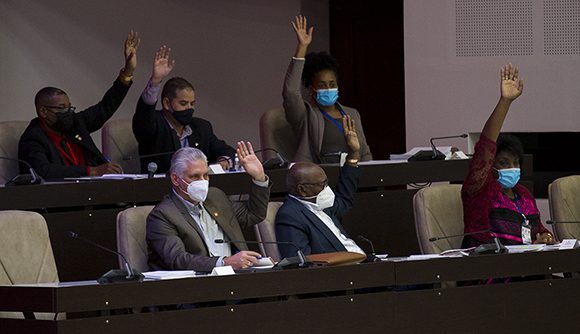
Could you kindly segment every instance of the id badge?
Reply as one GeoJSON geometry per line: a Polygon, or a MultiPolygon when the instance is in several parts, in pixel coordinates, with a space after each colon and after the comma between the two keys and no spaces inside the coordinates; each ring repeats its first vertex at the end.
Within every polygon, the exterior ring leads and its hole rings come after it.
{"type": "Polygon", "coordinates": [[[521,233],[522,239],[524,244],[532,244],[531,232],[531,228],[530,225],[522,225],[521,229],[521,233]]]}

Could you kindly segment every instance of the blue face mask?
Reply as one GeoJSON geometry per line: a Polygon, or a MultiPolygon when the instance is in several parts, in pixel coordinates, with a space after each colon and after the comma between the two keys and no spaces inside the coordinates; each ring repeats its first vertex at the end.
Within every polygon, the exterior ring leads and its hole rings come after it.
{"type": "Polygon", "coordinates": [[[520,168],[511,168],[507,169],[503,169],[497,170],[499,177],[496,181],[504,188],[512,189],[519,181],[520,179],[520,168]]]}
{"type": "Polygon", "coordinates": [[[338,98],[338,88],[333,88],[331,89],[319,89],[315,92],[317,92],[316,99],[318,104],[322,106],[331,106],[335,104],[338,98]]]}

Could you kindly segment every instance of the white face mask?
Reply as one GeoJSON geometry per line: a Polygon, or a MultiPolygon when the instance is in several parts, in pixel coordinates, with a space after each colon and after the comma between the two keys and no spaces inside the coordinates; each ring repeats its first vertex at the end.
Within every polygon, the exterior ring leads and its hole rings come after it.
{"type": "Polygon", "coordinates": [[[185,180],[181,179],[184,183],[188,185],[187,188],[187,193],[190,198],[195,202],[204,202],[207,197],[209,185],[209,180],[199,180],[193,181],[188,184],[185,180]]]}
{"type": "Polygon", "coordinates": [[[334,205],[335,195],[331,188],[327,185],[318,195],[310,197],[305,197],[302,199],[309,199],[316,198],[317,211],[318,210],[324,210],[324,209],[332,207],[334,205]]]}

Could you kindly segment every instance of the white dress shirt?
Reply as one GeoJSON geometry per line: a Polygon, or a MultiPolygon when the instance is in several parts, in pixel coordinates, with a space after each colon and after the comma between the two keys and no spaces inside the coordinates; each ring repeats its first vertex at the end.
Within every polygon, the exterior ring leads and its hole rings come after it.
{"type": "Polygon", "coordinates": [[[354,241],[343,234],[340,230],[335,224],[331,217],[326,214],[323,210],[318,210],[317,204],[307,201],[303,200],[293,195],[288,196],[297,200],[301,203],[310,211],[316,215],[326,226],[337,238],[349,252],[354,252],[362,254],[366,254],[354,241]]]}

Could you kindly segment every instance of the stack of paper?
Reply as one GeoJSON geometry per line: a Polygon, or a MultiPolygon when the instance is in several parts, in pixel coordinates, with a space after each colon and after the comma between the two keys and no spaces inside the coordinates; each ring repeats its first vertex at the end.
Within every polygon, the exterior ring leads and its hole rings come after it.
{"type": "Polygon", "coordinates": [[[163,280],[169,279],[173,279],[188,278],[195,277],[195,271],[191,270],[182,270],[180,271],[156,271],[146,272],[142,274],[148,279],[163,280]]]}

